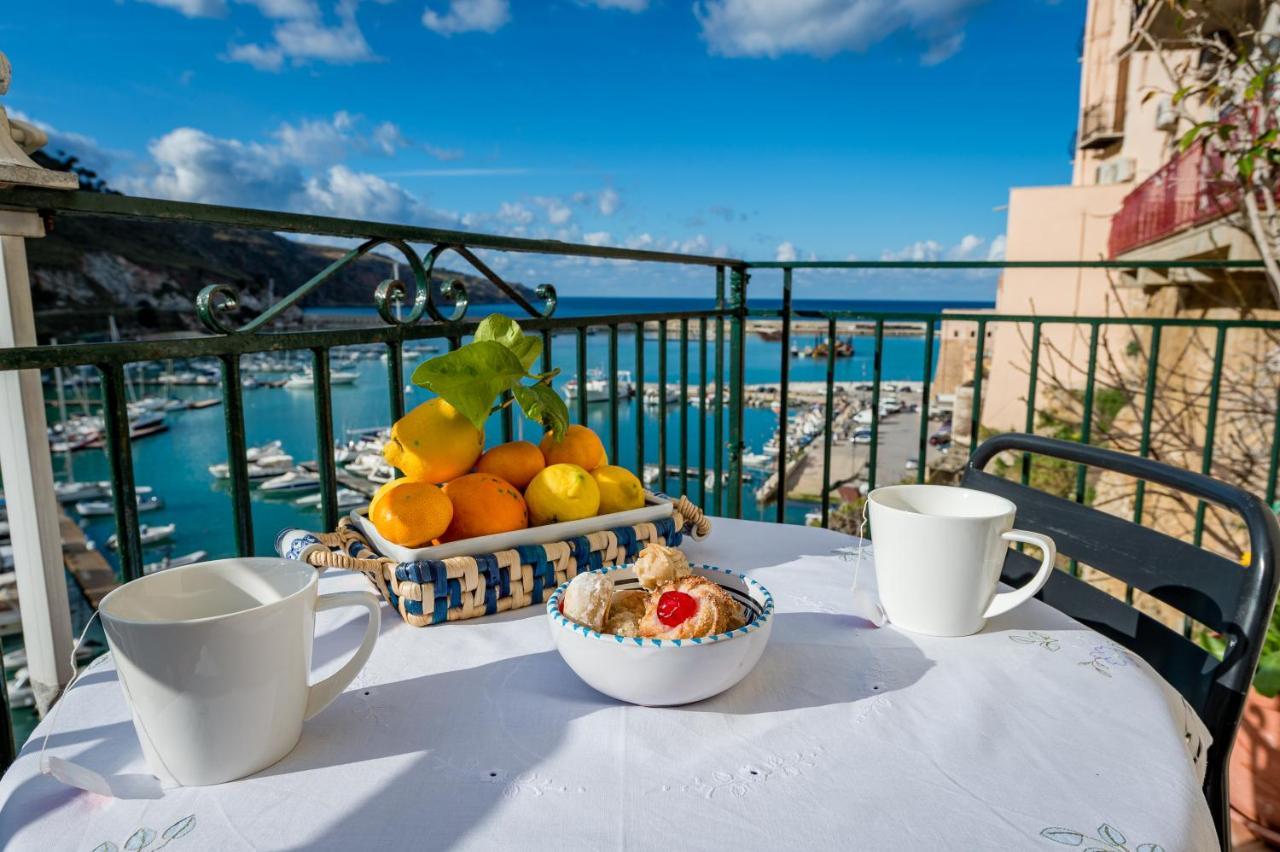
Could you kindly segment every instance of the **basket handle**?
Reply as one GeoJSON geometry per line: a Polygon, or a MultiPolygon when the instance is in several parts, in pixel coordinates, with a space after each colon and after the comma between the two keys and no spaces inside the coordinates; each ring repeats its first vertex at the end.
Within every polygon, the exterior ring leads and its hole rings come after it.
{"type": "Polygon", "coordinates": [[[682,521],[677,527],[688,533],[695,540],[700,540],[710,533],[711,527],[711,522],[702,510],[683,495],[673,501],[674,510],[680,517],[682,521]]]}

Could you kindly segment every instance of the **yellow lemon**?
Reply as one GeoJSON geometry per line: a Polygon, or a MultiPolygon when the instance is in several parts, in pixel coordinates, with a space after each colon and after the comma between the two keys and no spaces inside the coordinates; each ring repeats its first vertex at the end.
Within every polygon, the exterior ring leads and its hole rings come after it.
{"type": "Polygon", "coordinates": [[[639,508],[644,505],[644,489],[639,479],[630,471],[623,467],[614,465],[605,465],[590,472],[597,485],[600,492],[599,514],[605,514],[639,508]]]}
{"type": "Polygon", "coordinates": [[[601,498],[600,490],[595,480],[584,468],[575,464],[561,463],[548,466],[535,476],[524,493],[532,524],[537,525],[588,518],[597,514],[601,498]]]}
{"type": "Polygon", "coordinates": [[[385,460],[410,478],[435,483],[445,482],[467,473],[473,466],[483,450],[484,435],[469,420],[443,399],[435,398],[419,405],[393,425],[390,438],[383,450],[385,460]]]}

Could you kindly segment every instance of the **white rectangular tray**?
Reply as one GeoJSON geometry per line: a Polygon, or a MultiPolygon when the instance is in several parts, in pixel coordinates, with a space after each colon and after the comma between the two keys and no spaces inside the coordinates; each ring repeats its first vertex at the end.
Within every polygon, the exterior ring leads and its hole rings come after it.
{"type": "Polygon", "coordinates": [[[364,509],[354,510],[350,515],[357,528],[376,549],[381,554],[402,563],[426,560],[440,560],[453,557],[489,553],[509,549],[523,545],[542,544],[581,536],[602,530],[655,521],[672,516],[673,504],[664,500],[635,509],[573,521],[561,522],[419,548],[404,547],[386,541],[364,514],[364,509]]]}

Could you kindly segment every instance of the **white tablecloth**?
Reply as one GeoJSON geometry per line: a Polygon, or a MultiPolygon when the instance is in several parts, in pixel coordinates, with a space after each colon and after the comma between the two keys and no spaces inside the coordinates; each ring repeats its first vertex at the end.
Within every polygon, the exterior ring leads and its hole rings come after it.
{"type": "MultiPolygon", "coordinates": [[[[292,754],[256,776],[216,787],[165,790],[161,799],[117,800],[76,791],[37,773],[37,751],[46,720],[0,783],[0,835],[13,850],[78,850],[421,849],[1024,849],[1100,848],[1206,850],[1216,846],[1212,823],[1189,752],[1206,746],[1184,704],[1144,664],[1078,623],[1035,601],[997,619],[974,638],[936,639],[873,626],[849,613],[852,556],[833,551],[857,540],[820,530],[716,519],[709,539],[685,546],[693,560],[742,569],[772,590],[778,613],[769,646],[755,671],[732,691],[695,705],[661,710],[622,705],[584,686],[554,651],[541,606],[473,621],[413,629],[384,607],[383,634],[369,664],[348,691],[309,724],[292,754]]],[[[104,659],[67,695],[49,750],[104,773],[147,773],[109,657],[104,659]]],[[[335,669],[341,649],[356,644],[363,619],[352,610],[321,614],[316,657],[317,675],[335,669]]],[[[324,576],[322,590],[366,583],[358,574],[324,576]]],[[[863,562],[861,581],[874,585],[871,563],[863,562]]]]}

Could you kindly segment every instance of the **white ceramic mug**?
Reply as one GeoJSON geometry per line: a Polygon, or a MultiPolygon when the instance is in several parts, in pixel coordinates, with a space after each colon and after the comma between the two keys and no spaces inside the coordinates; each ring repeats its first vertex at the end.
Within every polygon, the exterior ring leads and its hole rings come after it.
{"type": "Polygon", "coordinates": [[[876,576],[881,603],[890,621],[903,629],[936,636],[966,636],[980,631],[988,618],[1008,611],[1033,597],[1048,580],[1054,568],[1056,547],[1051,538],[1037,533],[1012,529],[1017,506],[1003,497],[976,490],[936,485],[897,485],[874,489],[868,497],[876,576]],[[1028,543],[1042,551],[1042,563],[1031,583],[1011,592],[995,594],[1009,541],[1028,543]]]}
{"type": "Polygon", "coordinates": [[[291,751],[301,737],[302,723],[328,706],[354,678],[370,656],[380,628],[379,600],[372,592],[352,591],[318,595],[318,569],[302,562],[278,558],[236,558],[167,569],[119,587],[102,600],[99,611],[147,763],[162,783],[189,786],[216,784],[249,775],[275,763],[291,751]],[[316,611],[358,605],[369,611],[366,631],[353,657],[335,673],[315,684],[309,684],[316,611]]]}

